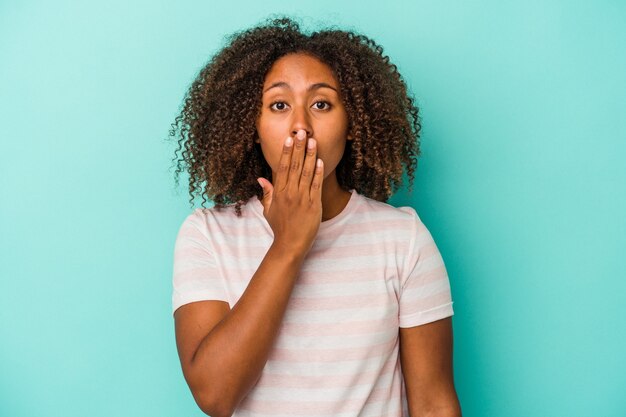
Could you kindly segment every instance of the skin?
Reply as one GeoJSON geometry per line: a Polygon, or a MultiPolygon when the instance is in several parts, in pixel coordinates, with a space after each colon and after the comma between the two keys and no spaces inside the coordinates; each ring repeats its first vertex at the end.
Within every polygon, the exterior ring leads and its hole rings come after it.
{"type": "Polygon", "coordinates": [[[347,140],[351,140],[348,134],[348,116],[340,95],[340,86],[331,68],[313,56],[302,53],[294,53],[283,56],[276,61],[266,76],[263,87],[262,109],[256,123],[256,127],[263,154],[272,170],[272,184],[276,180],[279,167],[279,162],[285,139],[290,136],[295,140],[298,131],[305,131],[307,144],[313,137],[317,147],[317,156],[324,162],[324,179],[322,187],[322,221],[328,220],[339,214],[346,205],[350,197],[350,193],[339,186],[335,170],[343,155],[347,140]],[[323,83],[328,86],[319,86],[323,83]]]}
{"type": "Polygon", "coordinates": [[[399,329],[401,366],[406,388],[409,416],[414,417],[461,417],[461,408],[454,385],[453,366],[453,343],[452,316],[423,325],[399,329]]]}

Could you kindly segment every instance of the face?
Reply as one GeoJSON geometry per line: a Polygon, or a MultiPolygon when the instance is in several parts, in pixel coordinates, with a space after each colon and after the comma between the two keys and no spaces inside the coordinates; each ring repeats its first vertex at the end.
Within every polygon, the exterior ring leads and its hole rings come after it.
{"type": "Polygon", "coordinates": [[[297,131],[302,129],[307,132],[307,138],[314,138],[317,142],[317,157],[323,160],[324,164],[325,179],[335,175],[335,169],[343,155],[347,139],[348,118],[340,96],[340,87],[330,67],[314,57],[303,53],[291,53],[280,58],[273,64],[264,81],[262,100],[262,109],[256,123],[256,127],[263,154],[272,170],[273,178],[275,178],[284,141],[289,136],[295,137],[297,131]]]}

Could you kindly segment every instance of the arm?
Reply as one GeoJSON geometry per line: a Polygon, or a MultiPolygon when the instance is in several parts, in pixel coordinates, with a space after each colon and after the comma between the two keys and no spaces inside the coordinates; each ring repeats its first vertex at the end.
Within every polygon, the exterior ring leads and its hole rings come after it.
{"type": "Polygon", "coordinates": [[[400,328],[400,345],[401,365],[405,383],[409,413],[411,417],[461,417],[461,411],[454,385],[452,359],[453,341],[451,316],[428,324],[407,328],[400,328]]]}
{"type": "Polygon", "coordinates": [[[305,149],[306,131],[300,130],[297,135],[294,147],[290,137],[284,143],[275,184],[271,185],[266,179],[263,183],[264,195],[263,201],[264,215],[274,233],[274,241],[239,299],[230,312],[227,303],[220,301],[201,301],[181,306],[175,313],[176,338],[183,373],[197,403],[204,412],[214,417],[230,416],[260,377],[281,324],[288,302],[306,255],[313,244],[322,219],[321,189],[324,171],[323,164],[316,165],[317,150],[315,140],[311,138],[312,148],[305,149]]]}
{"type": "Polygon", "coordinates": [[[180,307],[175,313],[176,339],[183,373],[196,402],[205,413],[215,417],[230,416],[237,405],[257,381],[267,360],[269,352],[283,318],[287,304],[304,257],[300,255],[288,255],[273,245],[268,252],[239,300],[230,311],[226,302],[218,301],[206,301],[191,303],[180,307]]]}

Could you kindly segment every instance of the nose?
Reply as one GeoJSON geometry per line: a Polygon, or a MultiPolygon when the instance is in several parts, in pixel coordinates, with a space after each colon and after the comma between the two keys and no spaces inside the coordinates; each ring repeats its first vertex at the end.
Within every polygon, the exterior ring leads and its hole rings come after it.
{"type": "Polygon", "coordinates": [[[313,133],[311,124],[306,110],[295,109],[292,113],[291,132],[294,137],[299,130],[306,130],[306,138],[312,137],[313,133]]]}

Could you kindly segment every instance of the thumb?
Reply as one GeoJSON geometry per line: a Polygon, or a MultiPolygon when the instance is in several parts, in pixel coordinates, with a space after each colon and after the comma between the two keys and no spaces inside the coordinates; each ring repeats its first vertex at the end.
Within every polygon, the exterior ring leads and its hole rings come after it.
{"type": "Polygon", "coordinates": [[[273,185],[268,181],[264,178],[260,177],[262,178],[257,178],[258,183],[259,183],[263,190],[263,198],[262,203],[266,211],[268,210],[271,204],[273,192],[273,185]]]}

